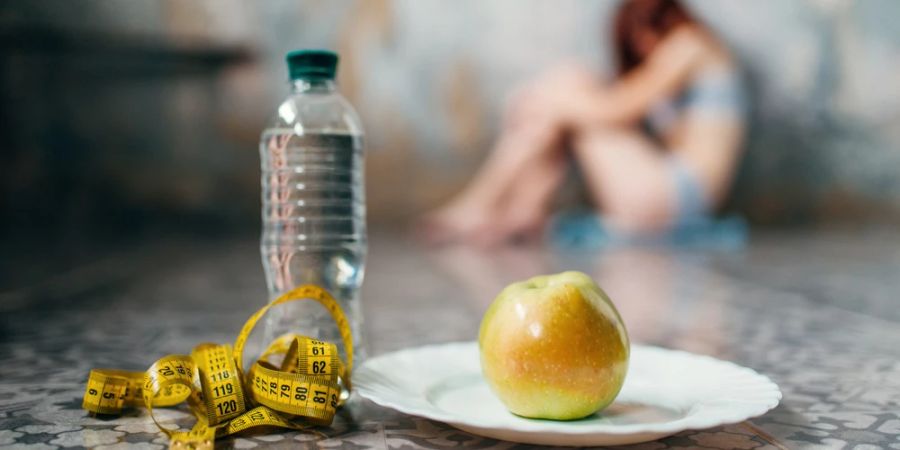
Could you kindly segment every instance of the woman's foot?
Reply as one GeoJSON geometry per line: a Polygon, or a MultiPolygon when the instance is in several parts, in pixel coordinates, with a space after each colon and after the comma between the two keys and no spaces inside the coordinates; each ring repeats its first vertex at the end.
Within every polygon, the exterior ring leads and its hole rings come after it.
{"type": "Polygon", "coordinates": [[[425,215],[416,223],[415,232],[417,239],[429,245],[437,246],[451,244],[471,244],[481,247],[488,248],[513,243],[538,240],[542,235],[546,220],[546,213],[536,208],[520,208],[495,211],[450,204],[425,215]]]}
{"type": "Polygon", "coordinates": [[[546,223],[546,213],[539,208],[518,208],[514,210],[507,210],[501,215],[496,216],[493,221],[470,234],[470,241],[479,246],[488,248],[511,244],[518,244],[537,241],[541,239],[546,223]]]}
{"type": "Polygon", "coordinates": [[[470,241],[475,234],[489,226],[492,219],[490,213],[484,208],[467,205],[458,201],[454,201],[426,214],[416,221],[414,231],[416,238],[425,244],[436,246],[470,241]]]}

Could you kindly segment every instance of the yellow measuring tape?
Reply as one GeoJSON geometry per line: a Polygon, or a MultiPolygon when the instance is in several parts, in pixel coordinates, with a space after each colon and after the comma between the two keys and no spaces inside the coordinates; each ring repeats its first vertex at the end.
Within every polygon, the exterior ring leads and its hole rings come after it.
{"type": "Polygon", "coordinates": [[[94,369],[90,373],[82,406],[85,410],[99,414],[119,414],[125,407],[146,406],[154,422],[171,439],[170,448],[197,449],[212,448],[215,438],[259,426],[272,426],[302,430],[312,425],[329,425],[351,387],[350,376],[353,360],[353,343],[349,324],[339,305],[327,291],[315,285],[304,285],[282,295],[252,315],[243,326],[234,345],[205,343],[196,346],[189,355],[169,355],[158,360],[145,372],[133,372],[111,369],[94,369]],[[339,330],[346,352],[347,362],[342,362],[335,344],[293,334],[282,336],[275,340],[245,374],[243,366],[243,352],[246,341],[258,321],[272,306],[304,299],[315,300],[329,311],[339,330]],[[185,402],[198,420],[190,431],[173,430],[162,426],[153,415],[153,408],[172,406],[185,402]],[[284,355],[279,365],[274,365],[268,358],[278,355],[284,355]]]}

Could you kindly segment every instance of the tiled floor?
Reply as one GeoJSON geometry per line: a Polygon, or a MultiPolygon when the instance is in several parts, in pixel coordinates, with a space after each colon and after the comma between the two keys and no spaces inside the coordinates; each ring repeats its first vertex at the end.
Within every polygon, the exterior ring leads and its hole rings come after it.
{"type": "MultiPolygon", "coordinates": [[[[508,282],[538,274],[577,268],[594,276],[617,303],[634,341],[706,354],[751,367],[777,381],[785,396],[780,406],[763,417],[731,426],[688,432],[631,448],[900,448],[900,234],[882,230],[835,232],[795,232],[756,234],[745,251],[729,252],[620,248],[582,254],[535,248],[480,251],[458,247],[428,252],[389,234],[374,234],[363,294],[369,354],[378,354],[414,345],[475,339],[481,315],[497,292],[508,282]]],[[[205,341],[231,342],[246,317],[265,302],[263,276],[254,238],[213,241],[167,240],[142,244],[86,263],[38,282],[0,292],[3,325],[0,335],[0,447],[130,446],[164,448],[166,440],[142,410],[113,419],[91,418],[79,408],[86,378],[92,366],[142,370],[163,354],[188,352],[193,344],[205,341]]],[[[259,446],[507,448],[514,445],[474,436],[439,423],[398,413],[355,399],[322,435],[291,432],[226,439],[222,442],[239,449],[259,446]]],[[[194,420],[185,410],[160,411],[159,417],[187,426],[194,420]]]]}

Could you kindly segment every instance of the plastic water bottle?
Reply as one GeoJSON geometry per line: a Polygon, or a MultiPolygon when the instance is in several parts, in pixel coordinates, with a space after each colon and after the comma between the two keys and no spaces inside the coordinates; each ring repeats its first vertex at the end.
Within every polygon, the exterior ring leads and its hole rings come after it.
{"type": "MultiPolygon", "coordinates": [[[[359,289],[363,279],[367,242],[365,214],[363,132],[357,112],[338,92],[334,80],[338,59],[335,53],[322,50],[299,50],[288,53],[286,58],[292,85],[292,94],[280,104],[274,117],[262,134],[260,143],[262,202],[261,254],[271,300],[296,286],[314,284],[326,289],[339,303],[350,321],[354,342],[354,356],[357,360],[364,355],[359,289]]],[[[265,337],[267,343],[286,333],[296,333],[336,343],[346,359],[340,335],[329,313],[318,302],[299,301],[277,306],[267,314],[265,337]]]]}

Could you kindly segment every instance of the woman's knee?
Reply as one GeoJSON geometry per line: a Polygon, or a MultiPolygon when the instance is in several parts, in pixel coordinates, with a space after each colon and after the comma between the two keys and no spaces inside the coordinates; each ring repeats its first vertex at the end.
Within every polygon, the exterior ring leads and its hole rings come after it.
{"type": "Polygon", "coordinates": [[[554,122],[545,120],[538,118],[519,124],[514,132],[519,140],[528,143],[521,148],[531,148],[540,153],[544,153],[561,143],[561,139],[563,135],[563,129],[554,122]]]}
{"type": "Polygon", "coordinates": [[[546,97],[561,88],[568,90],[575,89],[593,89],[598,85],[597,76],[587,68],[576,63],[564,63],[551,68],[529,81],[520,85],[513,90],[507,99],[504,114],[508,121],[514,122],[523,116],[538,116],[542,114],[546,97]]]}
{"type": "Polygon", "coordinates": [[[530,84],[517,87],[507,100],[503,113],[503,124],[505,128],[515,127],[523,123],[532,122],[541,118],[543,109],[539,89],[530,84]]]}
{"type": "Polygon", "coordinates": [[[516,111],[512,111],[506,117],[503,124],[504,132],[518,136],[527,139],[540,141],[553,140],[559,137],[564,129],[564,124],[554,117],[544,113],[539,109],[533,109],[516,111]]]}

